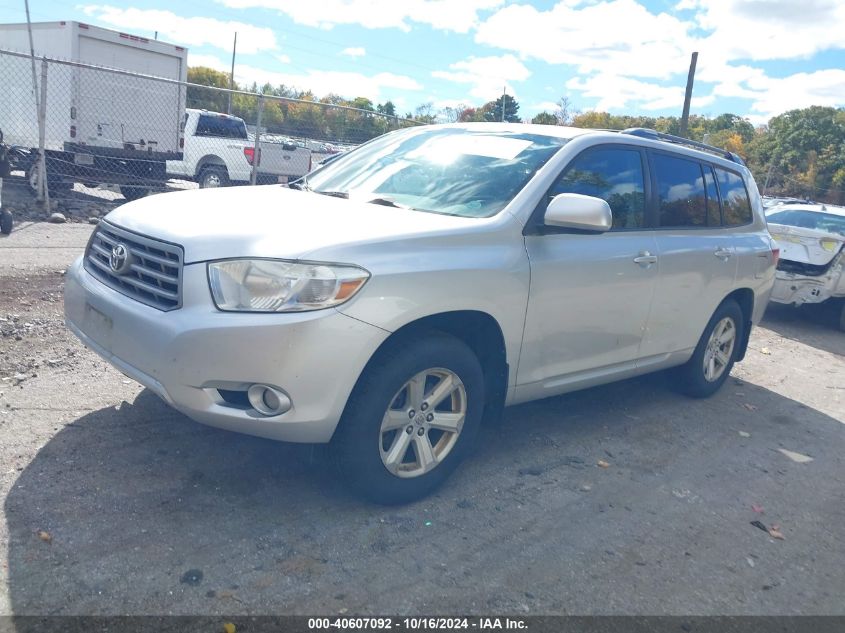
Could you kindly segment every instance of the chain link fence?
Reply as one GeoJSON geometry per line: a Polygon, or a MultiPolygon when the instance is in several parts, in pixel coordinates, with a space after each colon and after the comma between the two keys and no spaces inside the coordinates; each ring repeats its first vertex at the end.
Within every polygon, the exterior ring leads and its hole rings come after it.
{"type": "Polygon", "coordinates": [[[300,177],[324,160],[381,134],[419,122],[346,106],[204,86],[164,77],[0,50],[0,129],[10,157],[13,178],[22,179],[37,199],[88,196],[117,202],[167,190],[247,184],[285,183],[300,177]]]}

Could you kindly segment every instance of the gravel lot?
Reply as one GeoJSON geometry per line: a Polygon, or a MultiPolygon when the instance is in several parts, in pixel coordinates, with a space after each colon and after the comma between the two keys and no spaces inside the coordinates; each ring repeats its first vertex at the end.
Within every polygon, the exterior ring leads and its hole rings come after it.
{"type": "Polygon", "coordinates": [[[753,336],[748,356],[718,395],[706,401],[691,401],[670,391],[662,374],[508,409],[502,427],[487,429],[481,449],[436,496],[406,507],[382,508],[352,499],[332,477],[321,448],[280,444],[207,428],[191,422],[87,351],[62,327],[62,270],[83,250],[91,226],[20,223],[0,244],[0,486],[3,499],[0,614],[498,614],[845,614],[845,338],[822,312],[809,315],[775,306],[753,336]],[[813,461],[798,464],[777,449],[808,455],[813,461]],[[778,525],[783,541],[750,524],[778,525]]]}

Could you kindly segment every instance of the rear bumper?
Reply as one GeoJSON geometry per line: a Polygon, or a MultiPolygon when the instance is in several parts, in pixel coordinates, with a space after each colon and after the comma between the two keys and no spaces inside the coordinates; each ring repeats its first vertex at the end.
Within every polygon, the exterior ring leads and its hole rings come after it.
{"type": "Polygon", "coordinates": [[[390,333],[330,309],[296,314],[249,314],[220,312],[212,305],[203,264],[186,265],[183,270],[183,308],[164,313],[112,290],[84,271],[80,257],[68,270],[65,292],[65,322],[83,343],[132,379],[151,389],[177,410],[199,422],[238,432],[291,442],[325,442],[330,441],[354,384],[370,357],[390,333]],[[255,383],[270,385],[288,394],[293,407],[281,415],[266,418],[253,409],[234,405],[224,400],[218,389],[243,390],[255,383]]]}
{"type": "Polygon", "coordinates": [[[818,277],[810,277],[778,271],[775,280],[771,300],[778,303],[799,305],[807,303],[821,303],[836,295],[838,274],[835,279],[831,274],[818,277]]]}

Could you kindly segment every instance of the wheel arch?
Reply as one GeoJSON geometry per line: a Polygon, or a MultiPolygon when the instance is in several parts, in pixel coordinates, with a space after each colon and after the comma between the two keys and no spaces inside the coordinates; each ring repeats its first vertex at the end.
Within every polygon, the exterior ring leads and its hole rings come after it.
{"type": "Polygon", "coordinates": [[[441,332],[454,336],[469,346],[480,362],[485,378],[485,400],[484,421],[488,423],[497,421],[501,418],[508,386],[508,365],[504,334],[497,320],[487,312],[473,310],[460,310],[428,315],[407,323],[395,331],[383,341],[373,354],[361,374],[367,372],[371,365],[379,362],[380,355],[406,338],[423,334],[427,331],[441,332]]]}
{"type": "Polygon", "coordinates": [[[755,297],[753,290],[746,288],[741,288],[733,291],[724,299],[722,303],[728,300],[734,300],[738,304],[743,315],[743,328],[742,337],[739,347],[736,352],[736,361],[738,362],[744,359],[748,346],[752,324],[752,317],[755,297]]]}
{"type": "Polygon", "coordinates": [[[195,178],[199,178],[203,170],[204,169],[209,166],[213,166],[222,167],[228,175],[228,169],[223,159],[216,155],[205,155],[198,161],[195,173],[195,178]]]}

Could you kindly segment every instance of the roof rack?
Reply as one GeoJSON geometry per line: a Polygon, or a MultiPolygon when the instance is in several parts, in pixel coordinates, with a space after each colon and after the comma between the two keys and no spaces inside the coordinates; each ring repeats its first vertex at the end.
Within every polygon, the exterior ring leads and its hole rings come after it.
{"type": "Polygon", "coordinates": [[[720,148],[674,135],[657,132],[656,130],[645,128],[629,128],[622,131],[622,133],[649,139],[662,141],[686,146],[704,151],[720,156],[738,164],[745,166],[745,162],[740,156],[733,152],[720,148]]]}

